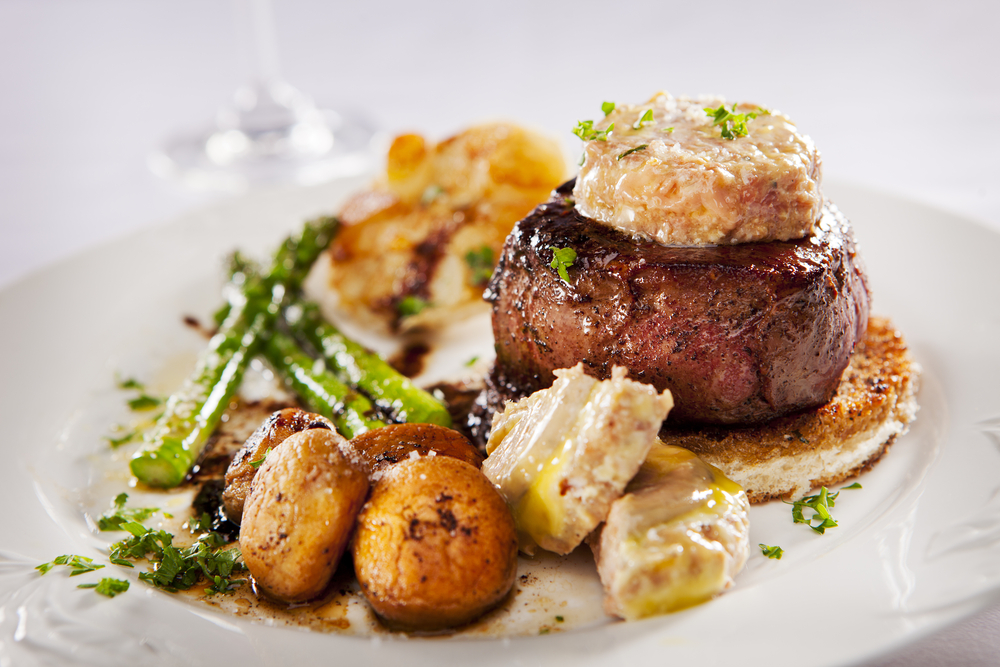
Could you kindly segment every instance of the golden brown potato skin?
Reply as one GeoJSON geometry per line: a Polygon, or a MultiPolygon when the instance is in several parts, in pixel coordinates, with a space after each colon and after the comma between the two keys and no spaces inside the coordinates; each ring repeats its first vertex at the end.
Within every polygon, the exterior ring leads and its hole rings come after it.
{"type": "Polygon", "coordinates": [[[269,454],[253,479],[245,507],[239,541],[244,561],[262,591],[274,598],[289,602],[306,601],[321,594],[329,582],[348,543],[358,512],[363,504],[369,487],[367,475],[360,464],[351,460],[341,448],[347,441],[333,430],[310,429],[289,436],[280,447],[269,454]]]}
{"type": "Polygon", "coordinates": [[[501,601],[513,586],[517,562],[517,541],[513,519],[502,497],[479,471],[466,462],[445,455],[404,460],[389,468],[376,483],[370,499],[360,515],[352,547],[356,576],[372,607],[391,627],[407,630],[435,631],[468,623],[501,601]]]}
{"type": "Polygon", "coordinates": [[[454,430],[431,424],[410,423],[391,425],[365,432],[349,441],[350,447],[357,451],[370,473],[377,472],[410,457],[412,452],[426,457],[431,450],[440,456],[447,456],[464,461],[478,469],[482,466],[483,458],[476,448],[461,434],[454,430]]]}
{"type": "Polygon", "coordinates": [[[324,416],[295,408],[287,408],[271,414],[249,438],[230,463],[225,476],[226,486],[222,496],[227,518],[237,524],[241,523],[246,498],[249,493],[252,481],[258,470],[250,464],[263,458],[269,447],[273,451],[290,435],[310,428],[323,428],[334,430],[334,424],[324,416]]]}

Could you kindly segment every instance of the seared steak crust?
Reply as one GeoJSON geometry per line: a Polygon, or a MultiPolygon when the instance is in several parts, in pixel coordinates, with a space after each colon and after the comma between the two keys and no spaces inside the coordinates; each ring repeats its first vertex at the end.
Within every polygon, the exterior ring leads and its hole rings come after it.
{"type": "Polygon", "coordinates": [[[812,237],[792,241],[706,247],[665,246],[623,234],[579,215],[572,203],[572,181],[556,190],[552,199],[519,222],[508,238],[484,297],[492,303],[497,362],[488,383],[494,409],[552,384],[554,370],[583,362],[589,374],[606,380],[615,364],[628,368],[630,377],[673,392],[676,406],[668,421],[724,424],[761,422],[831,400],[856,343],[863,338],[867,326],[869,293],[850,224],[831,203],[826,203],[812,237]],[[552,266],[553,248],[572,248],[577,254],[564,282],[552,266]]]}

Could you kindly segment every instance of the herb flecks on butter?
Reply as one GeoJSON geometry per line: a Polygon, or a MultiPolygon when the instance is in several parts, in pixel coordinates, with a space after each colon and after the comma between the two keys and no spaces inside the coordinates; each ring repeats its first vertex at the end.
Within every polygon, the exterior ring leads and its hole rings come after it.
{"type": "Polygon", "coordinates": [[[733,103],[728,110],[724,104],[715,109],[708,107],[704,108],[706,115],[713,118],[713,126],[721,126],[721,137],[731,140],[748,135],[747,122],[756,118],[761,115],[768,115],[769,111],[760,107],[755,111],[737,114],[736,110],[737,104],[733,103]]]}
{"type": "Polygon", "coordinates": [[[576,251],[572,248],[559,248],[552,246],[550,248],[553,253],[553,258],[549,265],[556,270],[560,278],[569,285],[570,281],[567,269],[572,266],[577,257],[576,251]]]}
{"type": "Polygon", "coordinates": [[[596,129],[592,120],[585,121],[578,121],[577,125],[573,130],[574,134],[584,141],[590,141],[595,140],[602,141],[606,141],[614,128],[613,121],[606,129],[602,130],[596,129]]]}
{"type": "Polygon", "coordinates": [[[643,125],[648,123],[652,123],[654,119],[652,109],[647,109],[637,121],[633,124],[632,128],[637,130],[641,129],[643,125]]]}
{"type": "Polygon", "coordinates": [[[648,144],[642,144],[631,149],[627,150],[623,152],[617,156],[617,160],[619,161],[631,154],[644,150],[648,148],[648,144]]]}

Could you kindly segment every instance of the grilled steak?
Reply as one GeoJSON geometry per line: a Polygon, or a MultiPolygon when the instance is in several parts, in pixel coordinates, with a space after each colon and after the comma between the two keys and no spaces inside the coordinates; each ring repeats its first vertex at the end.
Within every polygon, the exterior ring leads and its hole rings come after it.
{"type": "Polygon", "coordinates": [[[490,408],[502,409],[502,401],[518,399],[554,382],[553,370],[583,362],[589,374],[606,380],[615,364],[628,368],[630,377],[673,392],[676,406],[668,421],[724,424],[761,422],[830,401],[857,342],[863,338],[868,318],[868,291],[849,223],[832,204],[825,204],[813,237],[791,241],[704,247],[665,246],[632,237],[581,216],[573,207],[571,181],[557,189],[552,199],[517,224],[507,241],[484,298],[492,303],[497,362],[488,380],[490,408]],[[553,248],[572,248],[577,254],[564,281],[553,264],[553,248]]]}

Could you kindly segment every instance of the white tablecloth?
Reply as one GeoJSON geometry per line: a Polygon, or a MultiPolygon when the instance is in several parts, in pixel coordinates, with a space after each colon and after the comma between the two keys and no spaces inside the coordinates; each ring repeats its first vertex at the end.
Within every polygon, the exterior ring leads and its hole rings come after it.
{"type": "MultiPolygon", "coordinates": [[[[823,155],[825,174],[962,214],[1000,231],[1000,38],[1000,5],[992,2],[826,3],[782,2],[622,3],[510,1],[501,3],[429,2],[324,3],[307,0],[277,0],[274,7],[277,39],[286,78],[320,102],[364,108],[387,131],[414,129],[438,137],[477,120],[509,117],[552,133],[577,150],[569,131],[577,119],[596,117],[602,100],[641,101],[662,88],[677,93],[713,92],[783,110],[815,140],[823,155]]],[[[0,0],[0,288],[73,254],[172,217],[225,195],[192,192],[154,177],[146,167],[147,154],[172,131],[207,120],[251,74],[251,59],[229,2],[218,0],[0,0]]],[[[873,663],[880,665],[997,664],[1000,660],[1000,608],[995,608],[873,663]]]]}

